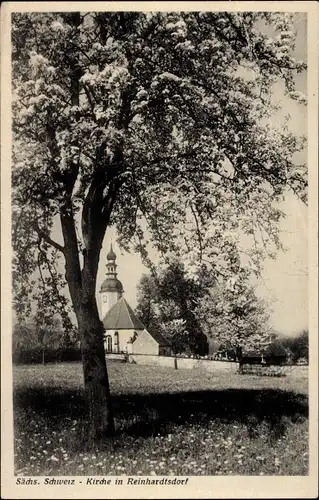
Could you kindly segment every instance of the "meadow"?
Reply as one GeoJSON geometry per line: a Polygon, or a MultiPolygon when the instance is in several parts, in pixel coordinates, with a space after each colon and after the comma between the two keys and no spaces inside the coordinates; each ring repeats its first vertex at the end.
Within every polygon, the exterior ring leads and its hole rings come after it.
{"type": "Polygon", "coordinates": [[[41,475],[287,475],[308,475],[308,392],[306,379],[279,378],[223,373],[208,373],[198,369],[185,370],[108,362],[109,376],[116,420],[116,435],[98,446],[86,441],[88,424],[82,386],[82,369],[80,363],[14,366],[13,373],[14,430],[15,438],[15,473],[22,476],[41,475]]]}

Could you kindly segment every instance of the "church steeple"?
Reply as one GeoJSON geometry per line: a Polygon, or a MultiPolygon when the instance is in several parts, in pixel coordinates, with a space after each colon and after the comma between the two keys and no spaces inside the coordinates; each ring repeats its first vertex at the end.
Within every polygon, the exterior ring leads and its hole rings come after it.
{"type": "Polygon", "coordinates": [[[106,268],[107,266],[107,271],[106,275],[109,277],[111,277],[116,278],[117,276],[116,267],[117,269],[116,260],[116,255],[113,250],[112,244],[111,242],[110,250],[107,255],[107,261],[106,268]]]}
{"type": "Polygon", "coordinates": [[[106,278],[102,284],[100,291],[101,303],[101,315],[103,320],[106,314],[113,305],[122,297],[123,293],[123,287],[121,282],[117,278],[117,273],[116,256],[111,243],[110,250],[107,255],[106,272],[106,278]]]}
{"type": "Polygon", "coordinates": [[[111,242],[110,249],[110,250],[107,255],[107,260],[111,261],[114,260],[115,262],[116,258],[116,254],[114,253],[112,244],[111,242]]]}

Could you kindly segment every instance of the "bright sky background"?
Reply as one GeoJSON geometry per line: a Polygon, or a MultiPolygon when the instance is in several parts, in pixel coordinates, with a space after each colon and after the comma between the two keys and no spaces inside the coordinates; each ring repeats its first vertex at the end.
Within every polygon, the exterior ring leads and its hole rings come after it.
{"type": "MultiPolygon", "coordinates": [[[[308,326],[308,286],[307,263],[308,258],[307,239],[307,208],[291,194],[288,194],[285,201],[280,208],[285,212],[286,216],[281,225],[282,236],[281,240],[287,251],[280,252],[276,260],[269,260],[265,262],[264,271],[257,288],[258,294],[271,302],[272,311],[270,320],[272,325],[280,332],[288,334],[293,334],[308,326]]],[[[118,277],[123,283],[125,297],[133,308],[136,306],[136,286],[142,274],[147,271],[141,261],[139,255],[122,252],[116,244],[116,232],[112,229],[107,231],[101,254],[97,285],[98,290],[105,276],[106,255],[112,240],[117,257],[118,271],[118,277]]],[[[283,94],[283,88],[279,85],[276,89],[275,99],[283,102],[283,114],[291,113],[291,127],[296,133],[305,134],[307,123],[306,108],[286,99],[283,94]]],[[[306,50],[307,44],[305,15],[300,14],[296,20],[297,38],[295,56],[306,61],[306,50]]],[[[306,75],[297,75],[297,89],[306,93],[306,75]]],[[[284,115],[279,115],[276,119],[281,120],[284,115]]],[[[156,257],[154,253],[154,260],[156,263],[156,257]]]]}

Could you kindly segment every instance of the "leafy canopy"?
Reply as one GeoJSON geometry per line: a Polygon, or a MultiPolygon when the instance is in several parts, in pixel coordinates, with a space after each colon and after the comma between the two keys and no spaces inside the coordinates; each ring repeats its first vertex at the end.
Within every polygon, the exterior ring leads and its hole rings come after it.
{"type": "Polygon", "coordinates": [[[13,205],[16,305],[32,290],[30,278],[37,264],[43,271],[42,282],[53,290],[53,296],[60,300],[65,278],[55,270],[58,253],[71,254],[78,267],[84,266],[81,253],[96,248],[91,271],[93,283],[96,278],[98,258],[106,228],[115,224],[122,246],[134,245],[145,254],[147,239],[144,234],[145,220],[155,245],[163,252],[182,254],[189,268],[204,260],[214,273],[237,273],[241,264],[239,234],[244,233],[251,239],[250,266],[257,267],[268,243],[279,244],[277,228],[282,213],[275,207],[287,188],[306,201],[306,168],[293,162],[293,155],[304,147],[303,139],[294,136],[287,121],[278,127],[270,119],[277,109],[272,96],[274,84],[283,79],[286,95],[303,103],[305,98],[295,89],[295,75],[305,69],[305,64],[294,59],[294,14],[281,13],[177,12],[162,13],[110,12],[104,13],[32,13],[14,14],[12,19],[13,65],[13,205]],[[77,245],[66,241],[64,248],[51,237],[57,216],[64,222],[74,220],[66,234],[76,233],[77,245]]]}
{"type": "Polygon", "coordinates": [[[174,353],[185,352],[204,355],[208,353],[208,344],[196,311],[199,301],[205,296],[206,292],[203,282],[199,283],[187,275],[183,265],[175,260],[167,266],[158,267],[156,274],[143,275],[138,285],[138,301],[136,312],[149,331],[159,331],[169,341],[174,353]]]}
{"type": "Polygon", "coordinates": [[[146,326],[150,330],[160,331],[170,342],[175,352],[191,352],[195,354],[207,354],[208,348],[208,342],[212,341],[237,348],[264,350],[273,340],[276,334],[269,324],[270,305],[256,295],[254,287],[250,283],[250,275],[248,271],[243,269],[230,279],[224,280],[221,276],[217,278],[202,267],[200,273],[195,277],[190,277],[185,271],[184,266],[179,262],[173,261],[168,265],[163,265],[158,268],[156,274],[143,275],[138,286],[138,296],[137,313],[146,326]]]}

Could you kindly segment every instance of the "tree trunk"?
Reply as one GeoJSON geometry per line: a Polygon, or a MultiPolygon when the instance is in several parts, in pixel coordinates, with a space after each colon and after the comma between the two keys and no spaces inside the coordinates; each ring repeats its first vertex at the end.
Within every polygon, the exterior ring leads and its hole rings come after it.
{"type": "Polygon", "coordinates": [[[98,260],[101,244],[96,242],[93,251],[85,250],[83,268],[81,272],[78,254],[78,249],[75,228],[70,206],[68,211],[61,214],[61,222],[65,244],[66,276],[73,305],[76,315],[81,341],[81,345],[85,391],[89,412],[89,439],[95,441],[114,434],[114,424],[105,356],[103,339],[104,329],[99,317],[95,295],[95,289],[98,260]]]}
{"type": "Polygon", "coordinates": [[[238,371],[240,373],[244,372],[243,371],[243,360],[242,347],[238,346],[236,348],[236,357],[239,364],[238,371]]]}
{"type": "Polygon", "coordinates": [[[81,310],[78,321],[81,338],[81,345],[85,393],[89,410],[89,431],[90,439],[96,441],[106,436],[110,436],[114,434],[114,423],[105,355],[103,338],[104,330],[103,325],[100,321],[96,305],[95,296],[91,301],[81,304],[81,310]]]}

